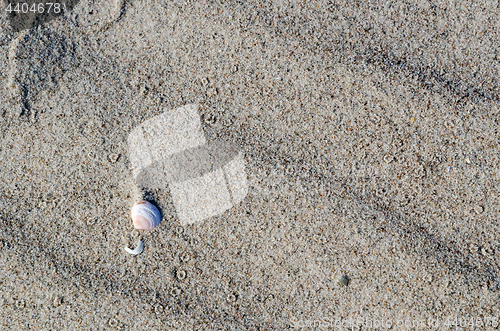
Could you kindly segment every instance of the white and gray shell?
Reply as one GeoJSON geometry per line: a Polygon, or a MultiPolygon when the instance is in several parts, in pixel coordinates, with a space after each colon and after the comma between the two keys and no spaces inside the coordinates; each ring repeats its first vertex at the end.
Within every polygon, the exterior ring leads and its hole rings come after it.
{"type": "Polygon", "coordinates": [[[159,211],[154,205],[144,200],[140,200],[132,207],[131,212],[131,217],[135,228],[141,230],[150,230],[154,228],[160,224],[162,219],[161,213],[159,211]]]}

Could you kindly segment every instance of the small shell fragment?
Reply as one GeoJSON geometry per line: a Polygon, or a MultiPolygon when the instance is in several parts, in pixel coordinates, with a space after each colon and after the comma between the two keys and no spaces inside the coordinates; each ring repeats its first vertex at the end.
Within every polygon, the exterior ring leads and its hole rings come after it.
{"type": "Polygon", "coordinates": [[[139,239],[137,246],[134,250],[129,249],[131,248],[125,247],[125,249],[128,253],[133,255],[137,255],[141,253],[143,253],[142,252],[144,248],[144,243],[140,240],[139,239]]]}
{"type": "Polygon", "coordinates": [[[158,209],[152,204],[144,200],[140,200],[132,207],[131,212],[131,216],[135,228],[141,230],[150,230],[157,226],[161,223],[162,218],[160,213],[158,209]]]}

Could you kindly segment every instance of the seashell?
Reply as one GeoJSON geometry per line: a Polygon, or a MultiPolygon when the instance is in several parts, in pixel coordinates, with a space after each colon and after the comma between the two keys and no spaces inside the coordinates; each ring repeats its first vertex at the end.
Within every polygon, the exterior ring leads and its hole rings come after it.
{"type": "Polygon", "coordinates": [[[143,253],[142,252],[144,248],[144,243],[140,240],[139,239],[137,246],[134,250],[129,249],[131,248],[125,247],[125,249],[128,253],[133,255],[137,255],[141,253],[143,253]]]}
{"type": "Polygon", "coordinates": [[[132,207],[131,212],[131,216],[135,228],[141,230],[150,230],[159,225],[162,219],[161,215],[158,209],[152,204],[144,200],[141,200],[132,207]]]}

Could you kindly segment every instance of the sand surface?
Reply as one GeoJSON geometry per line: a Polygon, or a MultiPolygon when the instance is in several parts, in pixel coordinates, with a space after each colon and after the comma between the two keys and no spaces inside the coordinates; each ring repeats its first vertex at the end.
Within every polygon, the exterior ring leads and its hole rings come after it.
{"type": "Polygon", "coordinates": [[[4,8],[6,1],[0,2],[0,330],[202,330],[365,329],[384,322],[378,329],[458,330],[495,330],[500,320],[499,236],[500,166],[499,142],[500,12],[497,1],[304,1],[230,1],[224,2],[115,0],[111,1],[82,0],[71,12],[29,30],[13,31],[4,8]],[[133,129],[153,116],[189,104],[200,104],[206,140],[226,139],[238,145],[244,153],[249,191],[242,203],[207,221],[181,226],[171,205],[162,206],[164,217],[161,226],[143,235],[134,229],[128,213],[139,195],[168,198],[169,189],[137,192],[128,157],[127,137],[133,129]],[[127,255],[124,246],[134,247],[140,237],[146,245],[142,255],[127,255]],[[341,276],[348,276],[348,286],[338,285],[341,276]]]}

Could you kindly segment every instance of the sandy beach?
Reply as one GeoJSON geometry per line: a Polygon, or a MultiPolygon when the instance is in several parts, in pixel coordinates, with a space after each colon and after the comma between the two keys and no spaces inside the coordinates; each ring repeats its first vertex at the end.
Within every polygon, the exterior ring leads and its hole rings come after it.
{"type": "Polygon", "coordinates": [[[496,330],[500,322],[500,231],[500,131],[500,6],[495,1],[275,1],[208,1],[80,0],[72,9],[45,22],[17,31],[7,10],[8,0],[0,1],[0,330],[496,330]],[[128,137],[135,128],[160,114],[167,114],[187,105],[197,105],[202,131],[207,141],[227,140],[241,149],[248,188],[245,198],[220,214],[188,225],[181,222],[168,185],[151,189],[138,185],[133,174],[128,137]],[[158,227],[144,233],[134,229],[130,216],[132,205],[143,197],[159,206],[163,219],[158,227]],[[125,247],[134,248],[141,239],[145,250],[136,256],[126,253],[125,247]]]}

